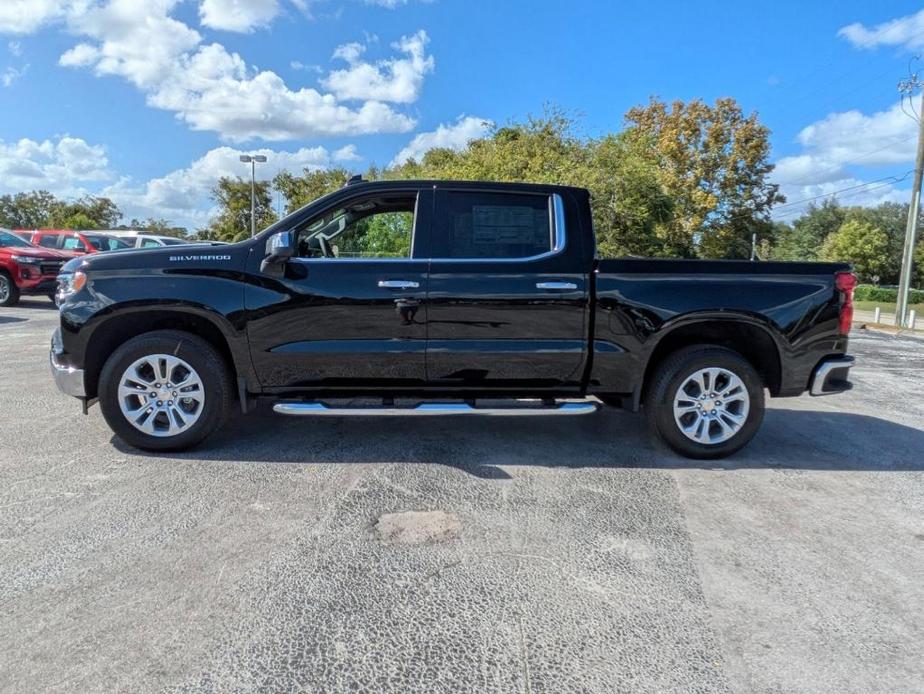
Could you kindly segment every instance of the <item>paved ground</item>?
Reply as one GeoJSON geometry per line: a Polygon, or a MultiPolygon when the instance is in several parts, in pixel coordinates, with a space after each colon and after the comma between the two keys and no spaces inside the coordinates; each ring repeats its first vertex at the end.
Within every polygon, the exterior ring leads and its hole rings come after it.
{"type": "MultiPolygon", "coordinates": [[[[875,324],[875,312],[872,310],[854,310],[854,321],[857,323],[864,323],[875,324]]],[[[895,326],[895,312],[888,312],[882,311],[880,314],[879,325],[884,326],[895,326]]],[[[915,328],[912,332],[918,334],[924,334],[924,316],[918,314],[915,321],[915,328]]],[[[907,328],[903,332],[910,332],[907,328]]]]}
{"type": "Polygon", "coordinates": [[[854,341],[856,390],[838,398],[773,401],[762,432],[747,450],[730,461],[698,466],[653,446],[634,415],[610,411],[582,418],[490,420],[290,420],[265,413],[234,420],[206,450],[179,456],[139,455],[113,440],[97,409],[82,418],[76,403],[54,392],[44,359],[56,313],[37,301],[0,311],[0,691],[231,691],[272,690],[400,692],[924,692],[924,341],[862,332],[854,341]]]}

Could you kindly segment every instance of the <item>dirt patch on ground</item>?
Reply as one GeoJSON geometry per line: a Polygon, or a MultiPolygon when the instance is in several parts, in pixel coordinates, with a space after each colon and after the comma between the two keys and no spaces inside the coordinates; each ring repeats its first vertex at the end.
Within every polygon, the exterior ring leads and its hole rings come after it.
{"type": "Polygon", "coordinates": [[[410,511],[386,514],[380,516],[375,526],[375,532],[380,540],[391,543],[413,545],[441,542],[458,537],[463,523],[454,515],[436,509],[436,511],[410,511]]]}

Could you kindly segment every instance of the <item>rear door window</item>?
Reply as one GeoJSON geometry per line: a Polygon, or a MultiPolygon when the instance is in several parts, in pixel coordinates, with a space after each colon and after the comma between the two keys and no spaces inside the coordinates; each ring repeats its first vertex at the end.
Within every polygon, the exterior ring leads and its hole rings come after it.
{"type": "Polygon", "coordinates": [[[49,248],[55,248],[59,246],[59,240],[57,235],[41,235],[38,240],[38,245],[49,248]]]}
{"type": "Polygon", "coordinates": [[[433,258],[470,259],[513,259],[534,257],[554,250],[551,200],[548,195],[531,194],[448,191],[442,198],[445,202],[442,213],[438,215],[440,228],[433,239],[433,258]]]}
{"type": "Polygon", "coordinates": [[[84,252],[88,250],[86,245],[77,236],[71,235],[65,235],[62,248],[68,250],[74,250],[84,252]]]}

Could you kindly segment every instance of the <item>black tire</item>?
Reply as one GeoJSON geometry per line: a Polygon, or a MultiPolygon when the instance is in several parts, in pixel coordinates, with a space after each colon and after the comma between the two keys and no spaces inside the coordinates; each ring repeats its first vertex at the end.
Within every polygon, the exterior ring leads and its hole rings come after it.
{"type": "Polygon", "coordinates": [[[165,330],[147,333],[131,339],[115,350],[103,367],[98,386],[98,395],[102,413],[107,423],[116,435],[131,446],[148,451],[178,451],[188,449],[198,444],[222,426],[228,414],[232,401],[232,382],[223,358],[208,342],[197,336],[182,331],[165,330]],[[157,354],[171,355],[183,360],[195,370],[201,381],[205,397],[198,419],[187,429],[173,436],[159,436],[148,434],[135,427],[122,412],[119,401],[118,390],[123,373],[138,359],[157,354]]]}
{"type": "MultiPolygon", "coordinates": [[[[716,459],[730,456],[751,441],[761,425],[765,411],[764,385],[760,376],[751,364],[738,353],[726,348],[707,345],[698,345],[679,350],[665,358],[657,367],[647,390],[644,405],[649,423],[653,430],[670,448],[686,457],[696,459],[716,459]],[[744,422],[736,432],[725,440],[714,443],[702,443],[689,438],[682,430],[681,423],[697,421],[698,413],[680,414],[681,424],[675,419],[674,400],[687,380],[699,371],[708,368],[719,368],[737,376],[743,384],[749,400],[744,422]]],[[[712,424],[704,422],[706,436],[715,431],[717,438],[721,436],[723,427],[719,422],[712,424]]],[[[725,407],[736,407],[739,415],[743,412],[741,404],[729,405],[725,407]]]]}
{"type": "Polygon", "coordinates": [[[19,302],[20,296],[19,290],[15,283],[7,272],[0,270],[0,307],[10,307],[14,306],[19,302]]]}

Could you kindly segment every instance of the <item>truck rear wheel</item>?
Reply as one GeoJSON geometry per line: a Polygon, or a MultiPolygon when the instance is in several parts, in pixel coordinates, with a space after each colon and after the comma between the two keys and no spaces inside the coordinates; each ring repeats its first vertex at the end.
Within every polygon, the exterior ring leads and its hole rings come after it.
{"type": "Polygon", "coordinates": [[[687,457],[697,459],[715,459],[725,457],[739,450],[753,438],[760,426],[764,413],[764,387],[760,376],[749,362],[736,352],[717,346],[700,345],[682,349],[667,357],[656,369],[645,400],[646,415],[654,431],[675,451],[687,457]]]}
{"type": "Polygon", "coordinates": [[[175,451],[187,449],[199,443],[223,424],[230,407],[232,395],[231,381],[222,356],[206,341],[189,333],[165,330],[143,334],[128,341],[117,349],[107,361],[101,372],[98,390],[102,413],[111,429],[125,442],[137,448],[152,451],[175,451]]]}
{"type": "Polygon", "coordinates": [[[4,271],[0,270],[0,306],[7,307],[15,306],[18,302],[20,297],[20,293],[15,283],[9,275],[4,271]]]}

